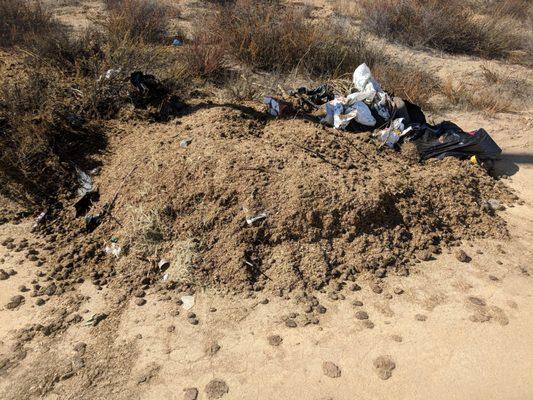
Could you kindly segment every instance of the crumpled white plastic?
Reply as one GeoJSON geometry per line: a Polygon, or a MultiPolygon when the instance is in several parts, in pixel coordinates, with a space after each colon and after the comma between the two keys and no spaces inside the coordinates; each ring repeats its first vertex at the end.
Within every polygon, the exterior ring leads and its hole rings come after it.
{"type": "Polygon", "coordinates": [[[374,108],[383,119],[390,119],[390,113],[386,106],[388,95],[383,90],[377,81],[373,77],[369,68],[365,63],[364,63],[357,67],[353,74],[353,80],[354,86],[359,92],[353,93],[358,95],[358,97],[366,103],[374,108]]]}
{"type": "Polygon", "coordinates": [[[387,120],[391,118],[387,105],[388,96],[374,79],[368,66],[363,63],[357,67],[353,74],[353,81],[356,92],[352,93],[345,97],[338,97],[326,104],[326,116],[322,119],[322,123],[333,126],[337,129],[345,129],[354,118],[359,124],[372,127],[377,123],[371,112],[372,107],[383,118],[387,120]]]}
{"type": "Polygon", "coordinates": [[[337,129],[345,129],[352,119],[354,119],[361,124],[367,126],[373,126],[377,123],[374,117],[373,117],[369,108],[363,101],[354,101],[351,99],[340,97],[331,101],[326,104],[326,116],[323,118],[322,123],[333,126],[337,129]]]}

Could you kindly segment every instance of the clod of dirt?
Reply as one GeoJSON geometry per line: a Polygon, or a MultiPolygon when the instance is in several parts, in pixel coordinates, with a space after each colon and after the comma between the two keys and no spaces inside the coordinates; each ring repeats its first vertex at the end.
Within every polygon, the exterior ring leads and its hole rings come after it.
{"type": "Polygon", "coordinates": [[[454,254],[457,260],[464,263],[467,263],[471,261],[471,258],[466,254],[464,250],[460,249],[458,249],[454,254]]]}
{"type": "Polygon", "coordinates": [[[218,399],[222,397],[229,392],[229,388],[225,381],[218,379],[213,379],[206,385],[205,390],[208,399],[218,399]]]}
{"type": "Polygon", "coordinates": [[[295,328],[297,327],[297,323],[292,319],[289,319],[285,320],[285,325],[290,328],[295,328]]]}
{"type": "Polygon", "coordinates": [[[393,291],[394,291],[395,294],[400,295],[404,293],[404,290],[403,289],[399,287],[395,287],[393,291]]]}
{"type": "Polygon", "coordinates": [[[399,335],[393,334],[395,335],[391,335],[391,339],[397,342],[402,342],[403,340],[403,338],[399,335]]]}
{"type": "Polygon", "coordinates": [[[490,316],[485,313],[481,312],[476,312],[476,313],[469,316],[469,320],[472,322],[480,323],[484,322],[488,322],[491,318],[490,316]]]}
{"type": "Polygon", "coordinates": [[[269,335],[267,339],[269,344],[272,346],[279,346],[283,341],[282,337],[279,335],[269,335]]]}
{"type": "Polygon", "coordinates": [[[0,270],[0,280],[7,280],[9,277],[8,273],[5,270],[1,269],[0,270]]]}
{"type": "Polygon", "coordinates": [[[381,294],[383,291],[383,289],[380,284],[376,283],[374,284],[372,284],[371,288],[373,292],[377,294],[381,294]]]}
{"type": "Polygon", "coordinates": [[[353,291],[357,291],[361,290],[361,286],[357,285],[359,284],[354,283],[350,285],[350,290],[353,291]]]}
{"type": "Polygon", "coordinates": [[[367,312],[363,311],[357,311],[355,314],[356,319],[361,320],[368,320],[369,317],[367,312]]]}
{"type": "Polygon", "coordinates": [[[417,254],[417,258],[421,261],[428,261],[432,259],[432,253],[428,250],[423,250],[425,251],[421,251],[417,254]]]}
{"type": "Polygon", "coordinates": [[[196,400],[198,396],[198,389],[196,388],[186,388],[185,390],[184,388],[184,393],[183,400],[196,400]]]}
{"type": "Polygon", "coordinates": [[[486,302],[482,299],[478,297],[470,296],[466,299],[471,303],[474,304],[474,305],[483,307],[486,306],[486,302]]]}
{"type": "Polygon", "coordinates": [[[319,305],[316,307],[316,311],[321,314],[325,314],[327,310],[323,305],[319,305]]]}
{"type": "Polygon", "coordinates": [[[389,379],[392,375],[392,371],[396,368],[396,364],[389,355],[384,355],[375,359],[373,363],[376,372],[379,378],[385,380],[389,379]]]}
{"type": "Polygon", "coordinates": [[[372,321],[368,320],[363,320],[362,323],[365,328],[369,329],[373,329],[375,326],[375,325],[372,321]]]}
{"type": "Polygon", "coordinates": [[[197,318],[193,317],[194,318],[188,318],[188,322],[193,325],[198,325],[199,321],[197,318]]]}
{"type": "Polygon", "coordinates": [[[135,300],[135,304],[138,306],[142,306],[146,304],[146,299],[142,298],[136,298],[135,300]]]}
{"type": "Polygon", "coordinates": [[[358,300],[354,300],[352,303],[353,306],[358,307],[363,306],[363,302],[358,300]]]}
{"type": "Polygon", "coordinates": [[[38,298],[35,302],[35,303],[37,306],[41,306],[45,304],[45,300],[41,298],[38,298]]]}
{"type": "Polygon", "coordinates": [[[73,346],[73,350],[80,356],[83,356],[85,353],[87,345],[83,342],[78,342],[73,346]]]}
{"type": "Polygon", "coordinates": [[[427,316],[422,314],[416,314],[415,316],[415,320],[419,321],[423,321],[422,322],[427,320],[427,316]]]}
{"type": "Polygon", "coordinates": [[[337,378],[341,376],[341,370],[337,365],[332,362],[328,361],[326,361],[322,363],[322,369],[325,376],[332,378],[337,378]]]}
{"type": "Polygon", "coordinates": [[[17,295],[12,297],[11,297],[10,301],[6,304],[5,308],[11,310],[15,309],[21,305],[24,301],[25,297],[21,295],[17,295]]]}
{"type": "Polygon", "coordinates": [[[205,354],[211,357],[215,355],[220,349],[220,345],[217,343],[213,341],[212,341],[208,343],[207,344],[204,350],[205,354]]]}

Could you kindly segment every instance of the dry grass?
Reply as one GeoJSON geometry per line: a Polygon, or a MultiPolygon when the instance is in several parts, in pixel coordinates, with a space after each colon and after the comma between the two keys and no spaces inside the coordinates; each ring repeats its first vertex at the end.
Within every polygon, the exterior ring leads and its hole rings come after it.
{"type": "Polygon", "coordinates": [[[479,87],[475,88],[468,86],[461,82],[454,82],[454,79],[448,78],[441,84],[441,93],[449,100],[452,105],[460,106],[464,109],[471,110],[480,110],[491,114],[514,111],[514,106],[512,100],[498,91],[495,91],[488,88],[479,87]]]}
{"type": "Polygon", "coordinates": [[[109,39],[114,40],[121,41],[125,39],[136,40],[146,43],[162,43],[168,39],[168,31],[170,20],[178,16],[177,10],[173,8],[155,0],[106,0],[109,15],[104,24],[109,39]]]}
{"type": "Polygon", "coordinates": [[[63,76],[51,70],[37,70],[29,72],[27,76],[16,82],[5,82],[0,97],[0,118],[5,124],[0,140],[0,175],[4,194],[16,199],[31,202],[45,201],[56,195],[61,188],[73,185],[74,165],[91,166],[90,155],[105,146],[105,139],[99,126],[87,120],[75,112],[76,94],[64,83],[63,76]]]}
{"type": "Polygon", "coordinates": [[[517,51],[524,51],[527,47],[527,37],[516,26],[516,20],[507,16],[492,13],[489,17],[476,15],[472,9],[461,0],[452,0],[444,2],[439,0],[361,0],[360,3],[364,10],[362,17],[365,28],[379,35],[410,46],[421,47],[429,47],[451,53],[458,53],[475,55],[487,58],[504,58],[517,51]]]}
{"type": "Polygon", "coordinates": [[[243,63],[254,68],[272,72],[287,72],[296,70],[316,76],[337,76],[352,70],[354,65],[364,62],[372,65],[377,55],[368,48],[363,40],[350,34],[346,25],[337,20],[318,22],[309,20],[309,8],[305,6],[297,6],[285,5],[272,1],[246,0],[237,0],[233,3],[216,7],[215,12],[197,25],[195,42],[200,45],[206,44],[217,49],[216,57],[205,51],[202,60],[211,60],[205,65],[215,65],[212,60],[220,61],[223,57],[218,54],[223,52],[225,61],[243,63]]]}
{"type": "Polygon", "coordinates": [[[373,72],[375,77],[386,91],[420,106],[422,109],[429,110],[433,109],[433,104],[430,103],[431,97],[437,93],[439,88],[439,80],[426,71],[405,65],[401,63],[377,64],[373,72]]]}
{"type": "Polygon", "coordinates": [[[29,44],[38,37],[56,36],[62,32],[62,26],[53,18],[52,13],[47,10],[38,1],[6,0],[0,0],[0,46],[4,47],[21,46],[29,44]]]}

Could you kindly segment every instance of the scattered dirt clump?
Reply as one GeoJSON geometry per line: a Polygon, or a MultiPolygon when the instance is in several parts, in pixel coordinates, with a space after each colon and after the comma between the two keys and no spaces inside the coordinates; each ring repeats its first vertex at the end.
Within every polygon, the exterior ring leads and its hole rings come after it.
{"type": "Polygon", "coordinates": [[[206,385],[205,390],[208,399],[218,399],[222,397],[230,391],[225,381],[218,379],[213,379],[206,385]]]}
{"type": "Polygon", "coordinates": [[[385,380],[389,379],[392,375],[392,370],[396,369],[396,365],[390,356],[381,356],[375,359],[373,363],[376,372],[379,378],[385,380]]]}
{"type": "Polygon", "coordinates": [[[335,364],[331,362],[327,361],[322,363],[322,369],[324,373],[327,377],[333,378],[337,378],[341,376],[341,369],[335,364]]]}

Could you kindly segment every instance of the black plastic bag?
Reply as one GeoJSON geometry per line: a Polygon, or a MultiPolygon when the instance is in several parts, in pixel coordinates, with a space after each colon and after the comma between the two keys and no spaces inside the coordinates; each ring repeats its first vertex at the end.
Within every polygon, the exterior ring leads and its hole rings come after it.
{"type": "Polygon", "coordinates": [[[469,158],[475,155],[480,161],[497,159],[501,153],[501,149],[484,129],[479,129],[472,132],[465,132],[455,124],[446,121],[434,126],[425,124],[417,125],[413,125],[413,133],[404,141],[409,141],[414,142],[420,155],[421,160],[426,160],[435,157],[441,159],[448,156],[454,156],[460,158],[469,158]]]}

